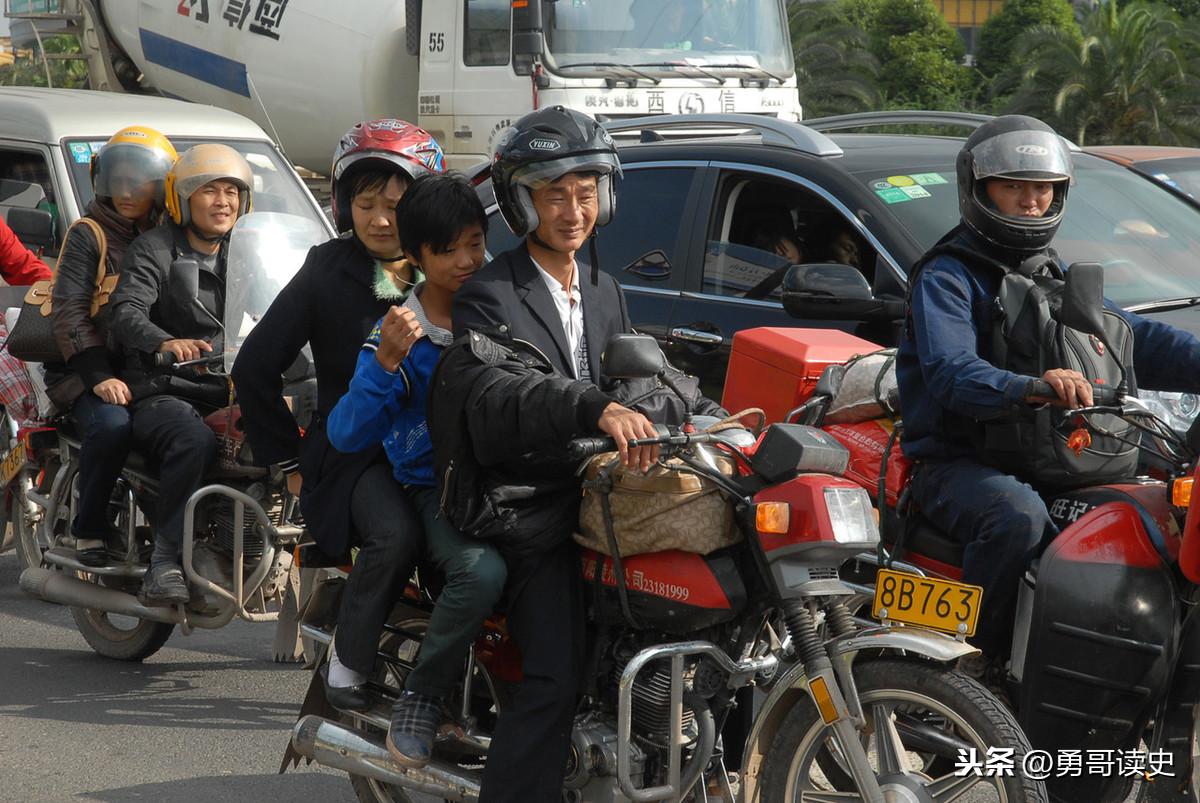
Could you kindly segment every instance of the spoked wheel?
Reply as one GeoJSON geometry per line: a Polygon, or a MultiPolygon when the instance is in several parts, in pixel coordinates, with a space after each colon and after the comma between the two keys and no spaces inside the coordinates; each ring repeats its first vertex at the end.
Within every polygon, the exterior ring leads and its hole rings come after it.
{"type": "MultiPolygon", "coordinates": [[[[879,659],[855,665],[854,673],[867,726],[861,739],[887,800],[917,803],[946,803],[967,798],[973,803],[1043,803],[1049,799],[1043,782],[1023,777],[1019,767],[1030,745],[1011,714],[981,685],[959,672],[913,660],[879,659]],[[960,753],[973,749],[979,761],[985,761],[989,748],[1012,748],[1016,770],[1009,776],[983,777],[972,773],[956,774],[960,753]]],[[[811,700],[805,696],[787,713],[767,755],[763,772],[762,800],[785,803],[843,803],[860,800],[832,731],[825,726],[811,700]]]]}

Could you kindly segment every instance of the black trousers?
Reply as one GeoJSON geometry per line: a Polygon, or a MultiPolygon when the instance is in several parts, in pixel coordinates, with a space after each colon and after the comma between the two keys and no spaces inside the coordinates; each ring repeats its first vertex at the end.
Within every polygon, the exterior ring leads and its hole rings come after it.
{"type": "Polygon", "coordinates": [[[419,512],[394,478],[390,463],[375,463],[366,469],[359,478],[352,493],[351,514],[359,537],[358,552],[341,600],[335,637],[337,655],[343,665],[362,674],[370,674],[374,666],[380,635],[392,609],[402,596],[416,564],[425,548],[425,535],[419,512]]]}
{"type": "Polygon", "coordinates": [[[506,624],[522,655],[523,680],[506,708],[502,710],[483,772],[480,803],[559,803],[569,749],[571,731],[584,662],[585,638],[581,572],[577,546],[569,540],[544,555],[509,561],[509,599],[506,624]]]}
{"type": "Polygon", "coordinates": [[[138,404],[132,418],[133,443],[146,454],[157,468],[159,480],[158,497],[154,518],[155,536],[152,564],[179,563],[182,547],[185,506],[190,496],[201,487],[204,476],[214,463],[217,455],[216,437],[190,402],[171,396],[156,396],[138,404]]]}

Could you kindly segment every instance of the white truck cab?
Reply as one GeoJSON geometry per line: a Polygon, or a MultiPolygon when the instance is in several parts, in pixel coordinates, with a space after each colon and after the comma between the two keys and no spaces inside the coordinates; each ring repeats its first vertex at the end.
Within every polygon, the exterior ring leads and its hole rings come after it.
{"type": "Polygon", "coordinates": [[[32,205],[49,212],[53,220],[52,239],[45,252],[54,254],[66,228],[85,212],[93,197],[90,179],[91,156],[117,131],[129,125],[145,125],[165,133],[179,152],[202,142],[217,142],[231,145],[245,156],[254,174],[254,210],[286,212],[316,220],[332,235],[332,228],[308,189],[279,149],[255,122],[226,110],[159,97],[95,91],[14,87],[0,87],[0,206],[20,207],[29,205],[24,197],[4,197],[3,188],[31,184],[42,189],[32,205]]]}

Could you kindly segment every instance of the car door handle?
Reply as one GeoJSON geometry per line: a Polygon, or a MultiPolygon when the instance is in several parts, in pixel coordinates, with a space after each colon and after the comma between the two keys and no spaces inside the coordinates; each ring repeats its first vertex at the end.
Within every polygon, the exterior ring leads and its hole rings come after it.
{"type": "Polygon", "coordinates": [[[693,329],[685,327],[678,327],[670,329],[670,337],[676,339],[709,346],[718,346],[723,343],[723,339],[720,334],[693,329]]]}

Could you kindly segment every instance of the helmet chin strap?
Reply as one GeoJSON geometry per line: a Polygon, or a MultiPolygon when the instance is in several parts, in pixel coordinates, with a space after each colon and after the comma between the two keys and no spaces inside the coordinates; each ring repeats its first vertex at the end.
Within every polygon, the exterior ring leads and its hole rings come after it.
{"type": "Polygon", "coordinates": [[[211,243],[219,243],[228,237],[230,232],[214,235],[208,235],[199,230],[192,222],[187,223],[187,229],[199,239],[204,242],[211,243]]]}

